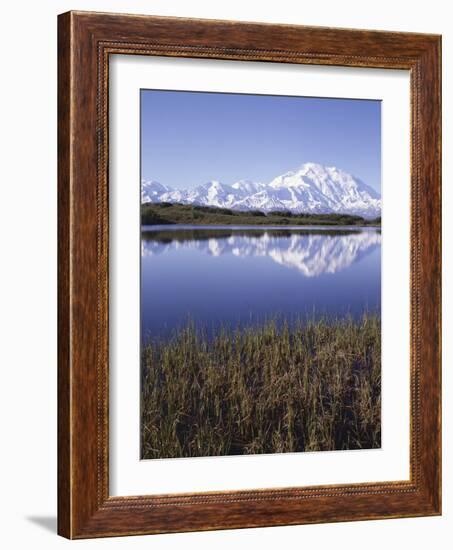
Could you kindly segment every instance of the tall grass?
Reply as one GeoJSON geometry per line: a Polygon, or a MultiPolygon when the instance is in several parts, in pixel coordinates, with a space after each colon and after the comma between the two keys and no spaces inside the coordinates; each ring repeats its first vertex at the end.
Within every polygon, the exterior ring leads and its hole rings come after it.
{"type": "Polygon", "coordinates": [[[168,340],[151,342],[143,349],[141,389],[141,458],[163,458],[373,448],[380,448],[381,354],[381,338],[380,319],[376,316],[364,316],[359,322],[351,319],[298,323],[292,326],[271,321],[257,327],[238,330],[222,329],[216,336],[209,338],[191,323],[168,340]]]}

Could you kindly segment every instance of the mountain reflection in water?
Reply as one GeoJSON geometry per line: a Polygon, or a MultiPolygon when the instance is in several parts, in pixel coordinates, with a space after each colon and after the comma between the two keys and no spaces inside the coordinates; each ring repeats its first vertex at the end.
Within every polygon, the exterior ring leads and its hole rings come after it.
{"type": "Polygon", "coordinates": [[[279,265],[296,270],[308,278],[330,273],[336,273],[347,268],[381,246],[381,234],[379,230],[371,229],[362,230],[308,229],[227,230],[223,229],[185,229],[183,230],[142,230],[142,257],[151,256],[183,249],[192,249],[216,257],[228,254],[238,257],[267,257],[279,265]]]}
{"type": "Polygon", "coordinates": [[[169,335],[186,324],[189,318],[199,326],[215,332],[221,326],[233,327],[258,324],[264,320],[277,316],[290,322],[313,316],[335,318],[351,315],[359,319],[365,311],[379,312],[381,300],[381,232],[374,228],[265,228],[153,226],[142,228],[141,297],[141,329],[143,338],[169,335]]]}

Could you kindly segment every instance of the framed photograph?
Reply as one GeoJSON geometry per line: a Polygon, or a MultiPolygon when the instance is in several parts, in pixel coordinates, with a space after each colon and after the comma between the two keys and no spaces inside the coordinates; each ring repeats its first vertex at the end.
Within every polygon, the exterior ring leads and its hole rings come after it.
{"type": "Polygon", "coordinates": [[[441,375],[440,371],[441,245],[441,38],[433,35],[80,12],[59,15],[58,189],[59,193],[59,402],[58,531],[67,538],[79,538],[435,515],[441,514],[441,375]]]}

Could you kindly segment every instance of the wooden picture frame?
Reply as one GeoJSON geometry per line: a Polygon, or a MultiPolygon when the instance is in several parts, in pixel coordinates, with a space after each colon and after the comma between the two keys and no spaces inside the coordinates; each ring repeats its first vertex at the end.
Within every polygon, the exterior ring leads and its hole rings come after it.
{"type": "Polygon", "coordinates": [[[59,300],[58,321],[58,533],[68,538],[80,538],[251,527],[437,515],[441,513],[441,128],[441,39],[437,35],[340,29],[81,12],[60,14],[58,24],[58,211],[59,300]],[[411,120],[411,232],[410,439],[410,481],[359,484],[148,496],[109,497],[108,424],[109,349],[108,222],[108,108],[109,58],[111,54],[205,58],[410,70],[411,120]]]}

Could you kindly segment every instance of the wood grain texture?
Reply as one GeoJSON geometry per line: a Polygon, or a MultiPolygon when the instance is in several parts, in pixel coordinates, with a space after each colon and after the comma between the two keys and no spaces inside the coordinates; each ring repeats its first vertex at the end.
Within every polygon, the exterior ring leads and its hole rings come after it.
{"type": "Polygon", "coordinates": [[[431,35],[157,17],[71,12],[59,16],[59,123],[58,136],[59,158],[59,351],[59,469],[58,531],[65,537],[74,538],[217,529],[431,515],[441,514],[440,475],[440,356],[441,228],[440,37],[431,35]],[[110,54],[135,54],[367,67],[410,70],[411,78],[411,424],[410,481],[192,494],[125,497],[109,497],[108,482],[108,60],[110,54]]]}
{"type": "Polygon", "coordinates": [[[70,357],[70,292],[69,275],[70,255],[69,242],[70,224],[70,75],[70,43],[67,38],[70,33],[70,18],[67,14],[59,18],[58,37],[58,532],[71,536],[70,524],[71,510],[71,487],[70,444],[71,431],[70,412],[70,396],[71,392],[70,381],[71,374],[70,357]]]}

